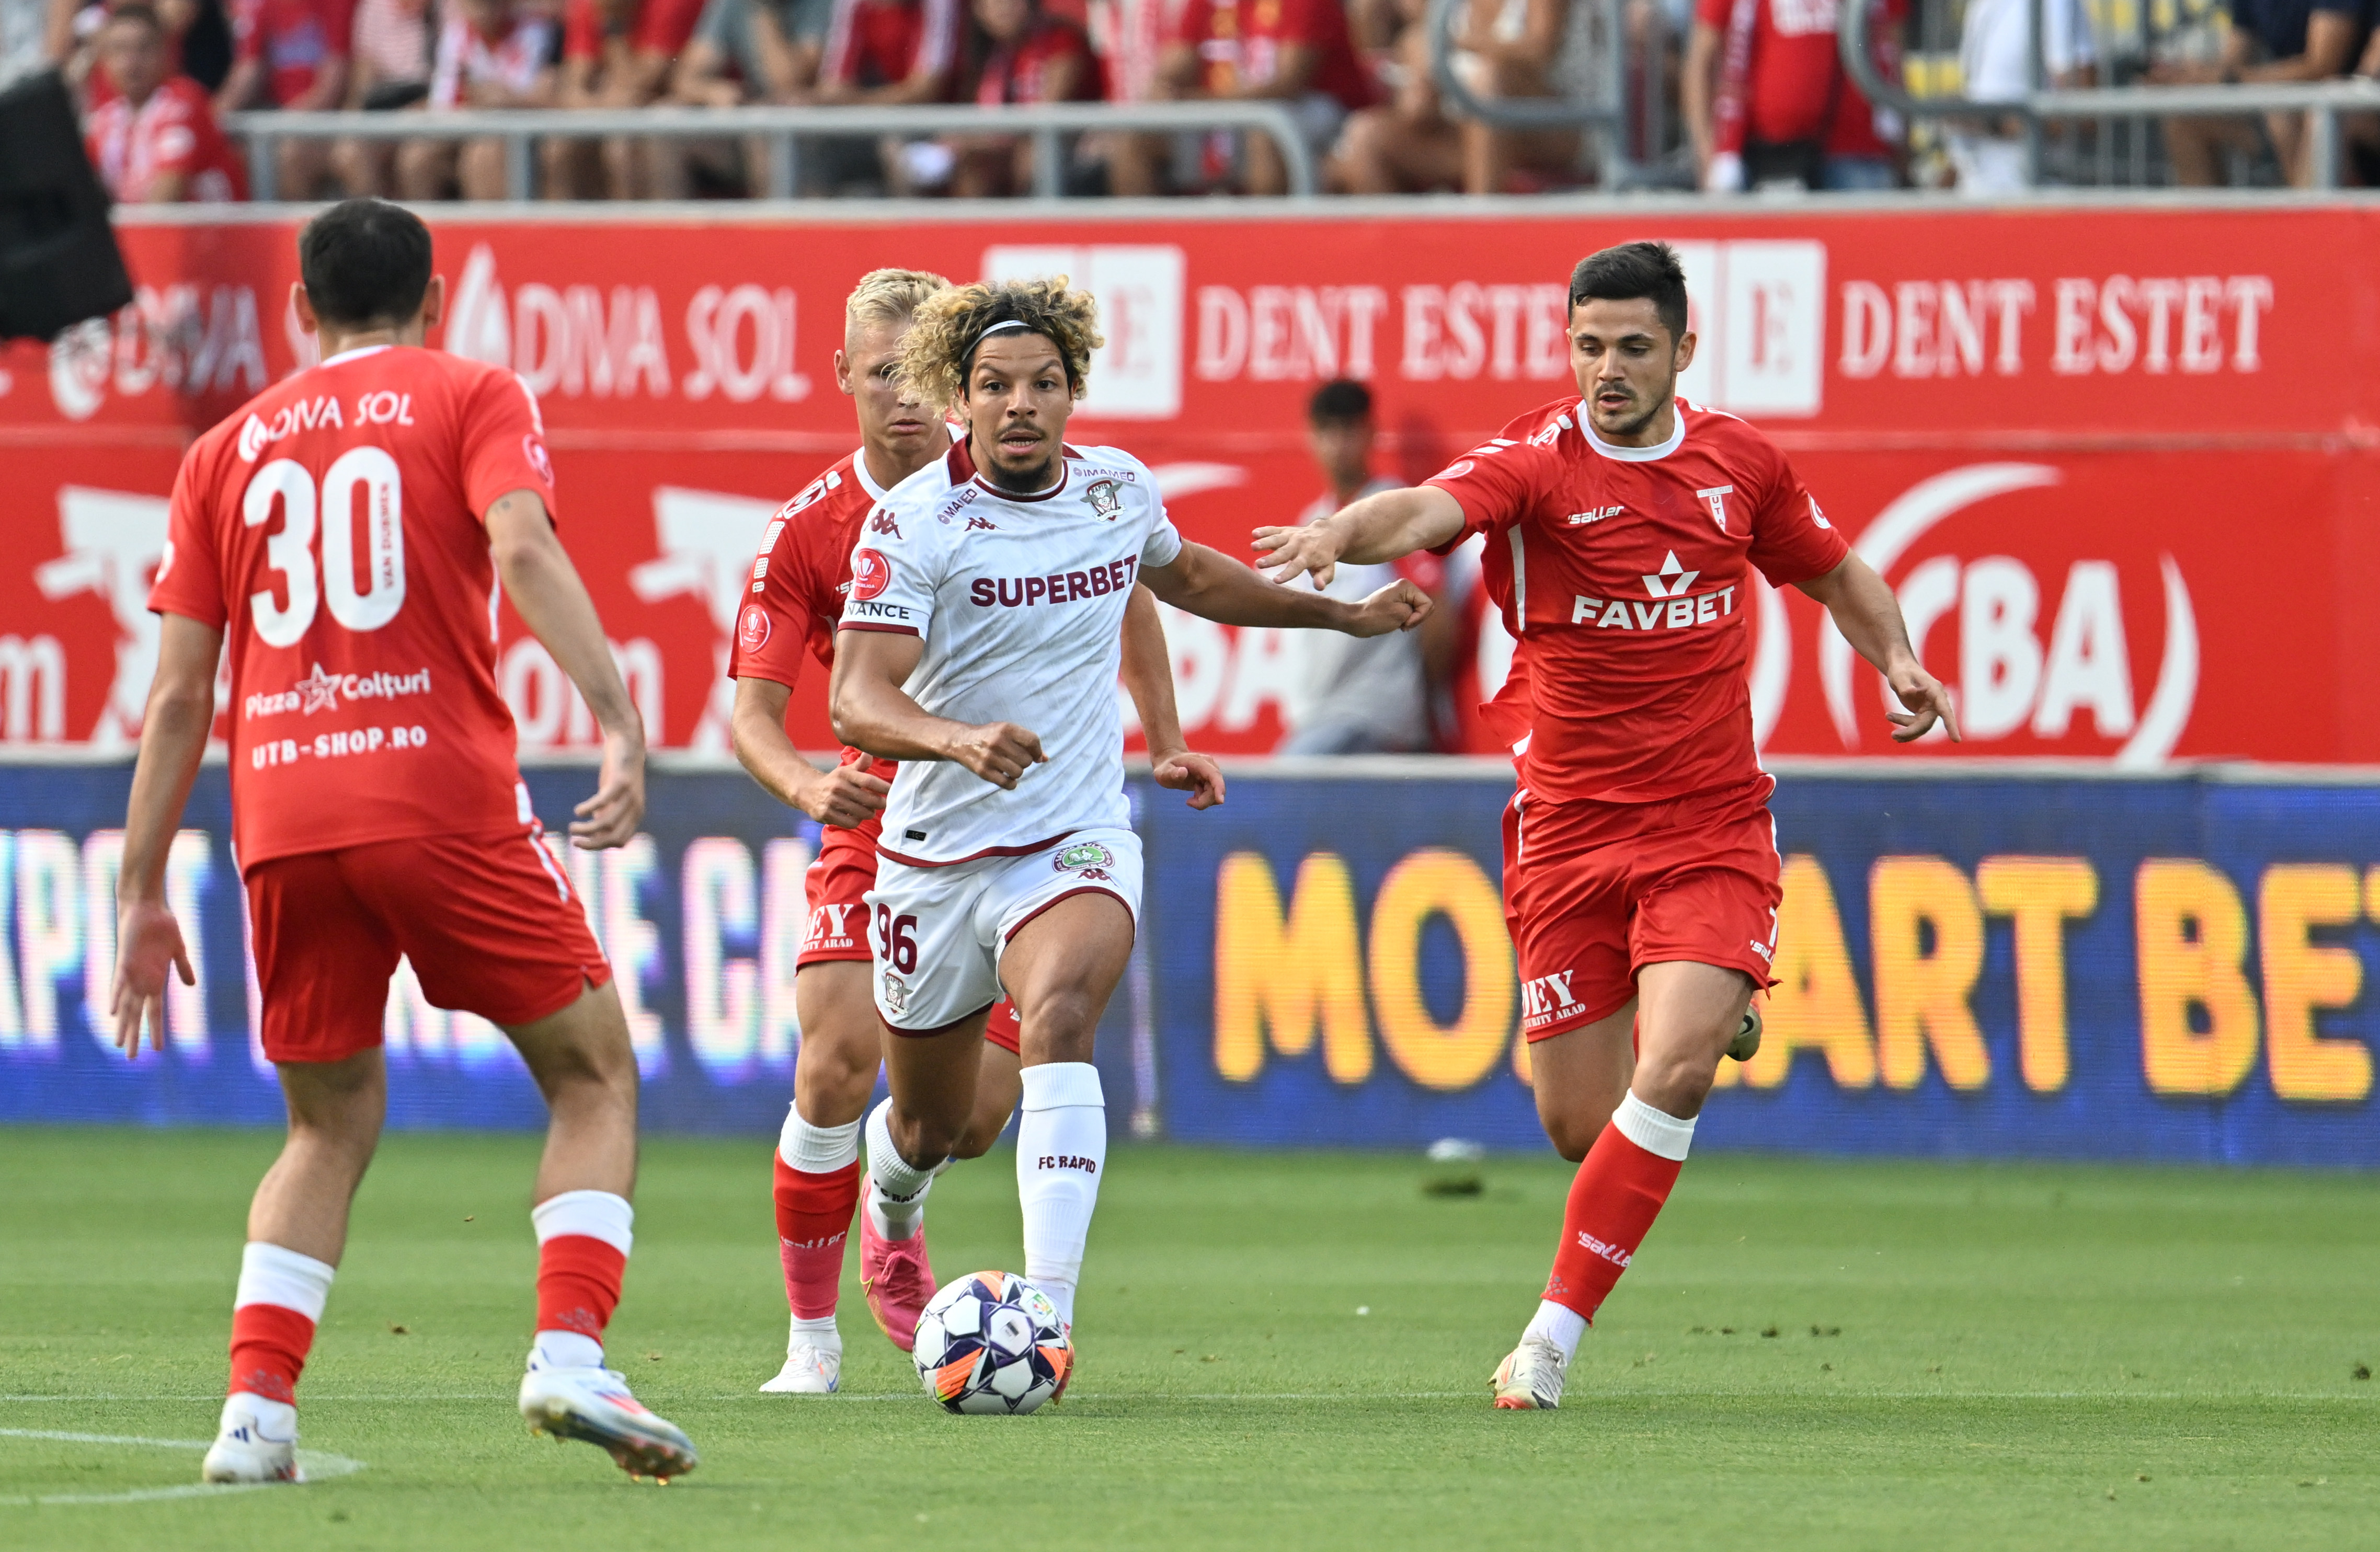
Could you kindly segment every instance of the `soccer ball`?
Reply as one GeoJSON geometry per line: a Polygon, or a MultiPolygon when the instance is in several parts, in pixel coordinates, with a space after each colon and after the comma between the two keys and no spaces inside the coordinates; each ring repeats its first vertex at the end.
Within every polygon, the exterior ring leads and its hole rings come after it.
{"type": "Polygon", "coordinates": [[[1071,1341],[1053,1304],[1042,1291],[1020,1276],[985,1270],[958,1278],[940,1290],[925,1307],[917,1326],[913,1358],[927,1392],[954,1413],[1029,1413],[1059,1390],[1072,1364],[1071,1341]]]}

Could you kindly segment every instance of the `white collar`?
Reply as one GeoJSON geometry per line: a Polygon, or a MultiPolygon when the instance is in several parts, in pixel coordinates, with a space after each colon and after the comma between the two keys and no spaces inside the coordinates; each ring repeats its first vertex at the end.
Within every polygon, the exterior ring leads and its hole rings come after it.
{"type": "Polygon", "coordinates": [[[325,367],[354,359],[361,358],[392,348],[387,344],[381,344],[346,350],[324,359],[319,365],[325,367]]]}
{"type": "Polygon", "coordinates": [[[1596,433],[1588,415],[1588,404],[1582,398],[1577,407],[1580,429],[1593,450],[1605,457],[1626,462],[1644,462],[1658,461],[1676,452],[1682,444],[1686,432],[1686,415],[1682,401],[1675,400],[1675,421],[1671,435],[1660,444],[1644,447],[1613,445],[1603,442],[1596,433]]]}
{"type": "Polygon", "coordinates": [[[873,503],[882,503],[886,498],[889,492],[874,479],[868,467],[865,444],[854,455],[852,461],[856,477],[863,490],[873,503]]]}

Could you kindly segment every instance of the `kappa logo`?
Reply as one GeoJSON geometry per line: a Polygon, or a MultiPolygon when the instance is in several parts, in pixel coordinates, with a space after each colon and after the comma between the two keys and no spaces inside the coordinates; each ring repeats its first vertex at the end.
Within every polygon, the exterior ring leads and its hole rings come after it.
{"type": "Polygon", "coordinates": [[[739,646],[747,652],[757,652],[765,647],[771,637],[772,628],[770,616],[761,606],[755,604],[747,607],[744,612],[739,624],[738,637],[739,646]]]}
{"type": "Polygon", "coordinates": [[[880,552],[868,548],[860,548],[853,556],[852,599],[864,601],[879,598],[891,586],[892,571],[889,562],[880,552]]]}
{"type": "Polygon", "coordinates": [[[1523,1012],[1525,1026],[1536,1026],[1583,1010],[1571,990],[1575,969],[1525,980],[1523,985],[1523,1012]]]}
{"type": "Polygon", "coordinates": [[[978,513],[968,513],[964,531],[997,531],[997,526],[987,517],[978,513]]]}
{"type": "Polygon", "coordinates": [[[1549,446],[1564,432],[1572,430],[1572,422],[1568,415],[1564,414],[1526,439],[1529,445],[1540,447],[1549,446]]]}
{"type": "Polygon", "coordinates": [[[1121,510],[1122,482],[1113,479],[1101,479],[1093,481],[1086,488],[1085,498],[1095,514],[1106,520],[1113,521],[1121,510]]]}
{"type": "Polygon", "coordinates": [[[897,539],[903,537],[895,515],[889,507],[880,505],[874,509],[868,523],[868,531],[880,534],[888,534],[897,539]]]}

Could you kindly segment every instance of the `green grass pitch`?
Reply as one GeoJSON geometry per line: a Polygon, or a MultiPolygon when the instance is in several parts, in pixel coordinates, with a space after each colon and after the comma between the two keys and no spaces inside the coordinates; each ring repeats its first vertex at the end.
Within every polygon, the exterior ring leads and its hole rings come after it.
{"type": "MultiPolygon", "coordinates": [[[[2380,1180],[2333,1175],[1700,1158],[1584,1349],[1559,1413],[1494,1413],[1483,1382],[1534,1303],[1570,1171],[1550,1158],[1495,1158],[1481,1197],[1425,1197],[1415,1158],[1116,1148],[1090,1250],[1077,1385],[1064,1405],[1030,1418],[955,1419],[932,1408],[846,1284],[844,1394],[824,1399],[756,1395],[781,1356],[784,1317],[767,1199],[767,1143],[654,1139],[646,1151],[637,1252],[611,1352],[649,1402],[693,1432],[703,1468],[667,1490],[630,1484],[593,1449],[527,1437],[511,1400],[530,1314],[529,1137],[412,1134],[390,1138],[358,1205],[355,1234],[301,1393],[306,1447],[363,1462],[355,1474],[298,1487],[124,1501],[195,1479],[197,1450],[30,1437],[51,1432],[200,1442],[212,1434],[246,1196],[277,1141],[257,1133],[0,1130],[0,1546],[16,1548],[912,1547],[991,1542],[1031,1547],[1290,1546],[1904,1547],[2338,1547],[2380,1546],[2380,1384],[2361,1376],[2380,1361],[2380,1180]]],[[[945,1176],[929,1219],[941,1274],[1019,1262],[1012,1159],[1003,1153],[945,1176]]]]}

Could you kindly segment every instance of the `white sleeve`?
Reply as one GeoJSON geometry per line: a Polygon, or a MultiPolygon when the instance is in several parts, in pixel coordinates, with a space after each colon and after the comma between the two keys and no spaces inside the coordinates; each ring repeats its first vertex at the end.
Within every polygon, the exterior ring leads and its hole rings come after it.
{"type": "Polygon", "coordinates": [[[1156,504],[1155,517],[1145,540],[1139,562],[1142,567],[1169,565],[1180,555],[1184,543],[1160,500],[1156,504]]]}
{"type": "Polygon", "coordinates": [[[941,577],[941,547],[934,541],[935,524],[912,505],[903,513],[887,503],[878,503],[863,526],[852,556],[852,583],[839,624],[840,628],[926,636],[941,577]]]}

